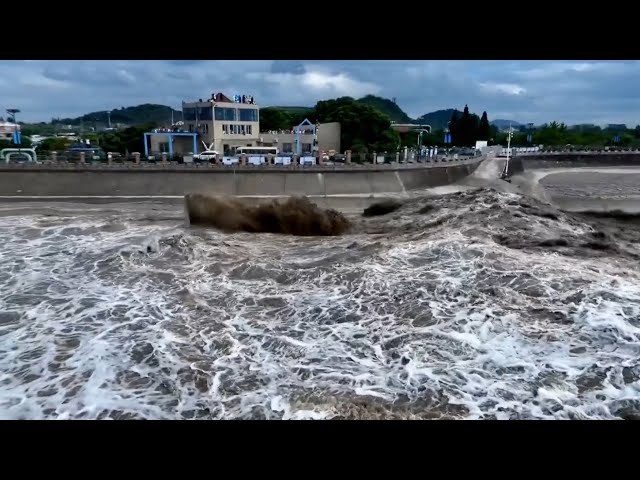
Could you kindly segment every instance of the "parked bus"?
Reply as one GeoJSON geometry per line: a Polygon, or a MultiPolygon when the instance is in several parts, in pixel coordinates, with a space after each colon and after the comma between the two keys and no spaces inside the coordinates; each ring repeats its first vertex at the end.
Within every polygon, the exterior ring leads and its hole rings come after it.
{"type": "Polygon", "coordinates": [[[244,154],[248,156],[265,156],[270,154],[274,156],[277,156],[280,150],[276,147],[242,147],[237,147],[236,152],[237,155],[241,155],[244,154]]]}
{"type": "Polygon", "coordinates": [[[107,157],[106,153],[99,147],[93,147],[89,145],[80,143],[71,146],[71,147],[64,151],[63,155],[67,157],[68,160],[78,161],[80,157],[80,153],[83,152],[85,155],[85,161],[99,160],[101,161],[106,159],[107,157]]]}

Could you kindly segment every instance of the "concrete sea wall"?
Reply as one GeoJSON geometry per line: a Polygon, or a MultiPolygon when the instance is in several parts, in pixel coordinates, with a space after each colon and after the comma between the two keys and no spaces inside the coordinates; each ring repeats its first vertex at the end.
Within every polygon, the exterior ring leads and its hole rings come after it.
{"type": "Polygon", "coordinates": [[[640,167],[640,152],[586,153],[577,152],[575,153],[566,152],[562,153],[541,153],[529,155],[516,156],[510,159],[509,170],[509,175],[514,175],[533,170],[560,168],[571,168],[624,167],[633,166],[640,167]]]}
{"type": "Polygon", "coordinates": [[[313,196],[368,195],[395,193],[450,184],[471,174],[477,167],[479,159],[427,165],[419,164],[357,167],[343,166],[334,168],[318,167],[300,169],[274,168],[185,168],[180,166],[148,167],[114,166],[0,165],[0,197],[20,197],[57,196],[61,197],[140,196],[181,196],[187,193],[207,193],[219,195],[256,196],[280,196],[303,195],[313,196]]]}

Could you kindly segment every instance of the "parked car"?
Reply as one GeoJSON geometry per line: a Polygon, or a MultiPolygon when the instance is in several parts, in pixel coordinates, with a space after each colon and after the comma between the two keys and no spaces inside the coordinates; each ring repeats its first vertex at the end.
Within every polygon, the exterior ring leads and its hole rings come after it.
{"type": "Polygon", "coordinates": [[[194,154],[193,156],[194,160],[207,161],[211,161],[215,159],[219,154],[217,151],[211,150],[208,150],[204,151],[199,154],[194,154]]]}

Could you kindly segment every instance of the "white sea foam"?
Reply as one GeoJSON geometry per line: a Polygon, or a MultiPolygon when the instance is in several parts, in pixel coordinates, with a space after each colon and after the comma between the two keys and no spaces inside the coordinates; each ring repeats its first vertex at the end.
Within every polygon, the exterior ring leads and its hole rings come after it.
{"type": "MultiPolygon", "coordinates": [[[[178,220],[149,221],[132,209],[78,217],[32,214],[3,216],[0,234],[0,418],[156,418],[280,418],[284,419],[361,418],[615,418],[640,403],[640,281],[636,272],[621,273],[622,266],[604,257],[585,259],[543,252],[534,253],[502,247],[487,237],[476,237],[445,226],[430,236],[350,235],[342,238],[304,239],[269,235],[227,234],[186,227],[178,220]]],[[[504,203],[516,197],[503,193],[504,203]]],[[[566,225],[573,234],[580,227],[566,225]]]]}

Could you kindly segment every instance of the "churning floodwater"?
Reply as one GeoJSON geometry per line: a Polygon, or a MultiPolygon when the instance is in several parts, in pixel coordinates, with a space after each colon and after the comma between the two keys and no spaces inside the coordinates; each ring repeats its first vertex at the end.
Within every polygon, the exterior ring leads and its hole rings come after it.
{"type": "Polygon", "coordinates": [[[352,215],[353,230],[338,237],[296,237],[274,234],[226,233],[186,224],[181,206],[153,203],[122,205],[35,205],[5,204],[0,211],[0,417],[6,419],[305,419],[448,418],[475,419],[613,419],[640,416],[640,223],[635,217],[615,218],[565,213],[516,193],[474,189],[446,195],[413,199],[392,213],[370,218],[352,215]]]}

